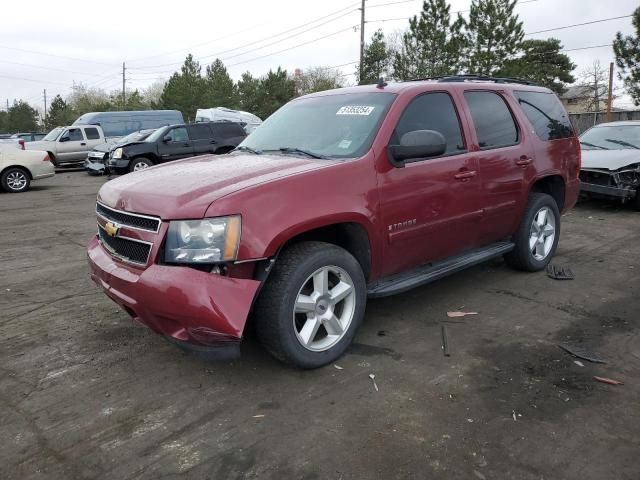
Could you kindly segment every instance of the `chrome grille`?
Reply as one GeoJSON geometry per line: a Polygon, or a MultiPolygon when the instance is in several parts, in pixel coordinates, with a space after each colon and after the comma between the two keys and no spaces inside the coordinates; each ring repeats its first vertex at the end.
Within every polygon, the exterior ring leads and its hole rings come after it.
{"type": "Polygon", "coordinates": [[[114,222],[122,226],[158,233],[162,221],[159,218],[116,210],[101,204],[97,202],[96,207],[96,213],[100,216],[108,221],[114,222]]]}
{"type": "Polygon", "coordinates": [[[98,224],[98,232],[100,240],[104,247],[113,255],[125,261],[143,265],[147,264],[152,245],[149,243],[117,236],[113,237],[108,235],[102,227],[98,224]]]}

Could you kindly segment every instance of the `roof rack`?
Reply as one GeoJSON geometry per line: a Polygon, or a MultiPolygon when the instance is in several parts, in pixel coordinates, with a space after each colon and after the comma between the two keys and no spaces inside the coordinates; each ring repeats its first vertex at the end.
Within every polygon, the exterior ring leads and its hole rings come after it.
{"type": "Polygon", "coordinates": [[[415,81],[436,80],[439,82],[454,82],[477,81],[481,81],[499,83],[511,83],[537,86],[537,83],[522,79],[505,77],[498,77],[482,75],[466,74],[459,75],[438,76],[434,77],[412,79],[407,81],[415,81]]]}

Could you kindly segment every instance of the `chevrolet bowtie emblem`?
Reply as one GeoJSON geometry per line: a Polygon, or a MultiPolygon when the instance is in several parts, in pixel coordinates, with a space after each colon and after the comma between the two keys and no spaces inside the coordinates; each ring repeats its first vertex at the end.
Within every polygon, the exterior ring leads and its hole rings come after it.
{"type": "Polygon", "coordinates": [[[108,236],[114,237],[118,234],[120,227],[119,225],[115,224],[112,222],[107,222],[104,227],[105,232],[106,232],[108,236]]]}

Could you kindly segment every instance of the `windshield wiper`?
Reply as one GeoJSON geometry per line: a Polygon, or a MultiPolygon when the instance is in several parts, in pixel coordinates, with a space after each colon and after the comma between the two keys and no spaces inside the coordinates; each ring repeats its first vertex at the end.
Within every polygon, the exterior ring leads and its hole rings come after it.
{"type": "Polygon", "coordinates": [[[262,154],[262,151],[253,149],[253,148],[245,146],[238,146],[232,151],[237,151],[248,152],[253,154],[258,155],[262,154]]]}
{"type": "Polygon", "coordinates": [[[605,139],[605,141],[623,146],[626,146],[635,149],[640,149],[640,147],[637,146],[628,142],[622,140],[612,139],[605,139]]]}
{"type": "Polygon", "coordinates": [[[607,148],[602,146],[593,144],[588,142],[580,141],[581,145],[583,145],[588,146],[605,150],[609,150],[607,148]]]}
{"type": "Polygon", "coordinates": [[[279,151],[286,154],[287,153],[296,153],[303,154],[309,157],[317,159],[326,159],[327,157],[307,150],[301,149],[294,147],[282,147],[277,150],[279,151]]]}

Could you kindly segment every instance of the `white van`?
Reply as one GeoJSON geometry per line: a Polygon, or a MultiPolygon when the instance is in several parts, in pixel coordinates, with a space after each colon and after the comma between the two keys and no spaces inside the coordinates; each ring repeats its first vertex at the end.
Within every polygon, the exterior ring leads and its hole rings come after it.
{"type": "Polygon", "coordinates": [[[257,116],[248,112],[234,110],[223,107],[215,107],[217,108],[201,109],[197,109],[196,116],[196,122],[215,122],[226,121],[235,122],[243,124],[245,131],[249,134],[262,123],[262,120],[257,116]]]}

